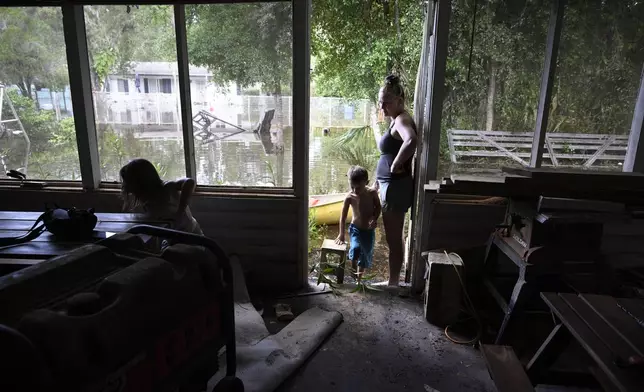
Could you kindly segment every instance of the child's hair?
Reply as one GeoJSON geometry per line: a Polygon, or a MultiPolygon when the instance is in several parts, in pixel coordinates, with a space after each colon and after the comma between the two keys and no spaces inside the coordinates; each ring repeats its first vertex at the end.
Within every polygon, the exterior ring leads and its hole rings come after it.
{"type": "Polygon", "coordinates": [[[143,207],[149,202],[153,200],[158,200],[164,197],[165,192],[163,192],[164,184],[155,167],[152,163],[145,159],[138,158],[131,161],[120,169],[120,176],[122,184],[121,193],[124,200],[124,209],[133,209],[139,207],[143,207]]]}
{"type": "Polygon", "coordinates": [[[385,93],[390,94],[395,97],[400,97],[404,101],[405,97],[405,93],[400,80],[398,76],[392,74],[386,77],[384,81],[384,89],[385,93]]]}
{"type": "Polygon", "coordinates": [[[367,170],[362,167],[358,166],[352,166],[349,170],[348,174],[349,180],[353,183],[358,183],[364,181],[364,182],[368,182],[368,174],[367,170]]]}

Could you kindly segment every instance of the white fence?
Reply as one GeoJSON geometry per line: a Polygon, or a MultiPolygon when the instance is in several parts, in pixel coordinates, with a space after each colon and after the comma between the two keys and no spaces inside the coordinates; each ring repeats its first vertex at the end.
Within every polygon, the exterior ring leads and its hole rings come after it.
{"type": "MultiPolygon", "coordinates": [[[[546,134],[543,156],[544,165],[556,167],[561,166],[581,166],[585,168],[600,166],[617,166],[623,164],[628,146],[629,135],[550,133],[546,134]]],[[[475,164],[480,165],[480,160],[484,159],[489,162],[496,159],[510,159],[524,166],[528,166],[530,158],[534,133],[526,132],[510,132],[466,130],[448,130],[448,141],[451,161],[455,164],[475,164]]]]}
{"type": "MultiPolygon", "coordinates": [[[[176,126],[181,122],[179,94],[145,93],[130,93],[100,92],[94,94],[94,104],[98,122],[106,124],[164,126],[176,126]]],[[[272,109],[276,110],[276,121],[280,121],[285,126],[292,126],[292,96],[282,96],[281,101],[272,96],[217,95],[210,97],[193,97],[192,108],[193,115],[204,110],[223,120],[244,127],[251,127],[261,121],[265,111],[272,109]]],[[[376,109],[369,100],[357,100],[349,101],[341,98],[329,97],[310,97],[310,117],[311,127],[329,127],[348,128],[359,127],[370,124],[371,113],[376,109]]]]}

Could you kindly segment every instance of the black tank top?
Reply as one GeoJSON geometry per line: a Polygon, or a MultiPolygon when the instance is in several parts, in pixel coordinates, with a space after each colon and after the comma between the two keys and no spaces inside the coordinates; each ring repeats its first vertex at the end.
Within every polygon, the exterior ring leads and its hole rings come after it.
{"type": "Polygon", "coordinates": [[[391,131],[395,122],[392,121],[391,125],[381,138],[379,142],[379,149],[381,153],[377,166],[376,173],[377,180],[386,181],[405,177],[411,175],[412,157],[404,164],[404,171],[400,173],[391,174],[391,165],[402,147],[403,141],[393,137],[391,131]]]}

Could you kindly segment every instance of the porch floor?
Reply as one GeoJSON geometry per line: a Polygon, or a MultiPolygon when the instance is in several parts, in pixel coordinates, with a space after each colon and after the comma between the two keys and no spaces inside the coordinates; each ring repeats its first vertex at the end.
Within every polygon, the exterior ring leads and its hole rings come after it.
{"type": "Polygon", "coordinates": [[[480,353],[470,346],[463,346],[452,343],[445,338],[442,329],[433,326],[424,320],[421,305],[417,299],[403,299],[385,292],[368,292],[364,293],[348,293],[337,297],[332,294],[325,294],[267,301],[263,304],[265,321],[270,332],[275,333],[287,324],[276,321],[273,305],[278,302],[290,304],[296,316],[310,307],[316,306],[328,310],[335,310],[343,313],[344,321],[303,366],[279,388],[277,392],[308,391],[438,391],[443,392],[466,391],[495,391],[480,353]]]}

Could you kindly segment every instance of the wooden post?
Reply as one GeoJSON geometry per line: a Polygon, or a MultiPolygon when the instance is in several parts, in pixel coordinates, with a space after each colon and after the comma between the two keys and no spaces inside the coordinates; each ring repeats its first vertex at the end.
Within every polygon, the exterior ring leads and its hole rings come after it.
{"type": "Polygon", "coordinates": [[[186,175],[191,178],[197,178],[193,128],[192,125],[192,115],[189,66],[185,12],[185,5],[174,5],[175,30],[177,50],[178,76],[180,99],[180,107],[184,146],[184,150],[186,170],[186,175]]]}
{"type": "Polygon", "coordinates": [[[629,139],[627,152],[623,168],[623,172],[635,172],[644,173],[644,143],[640,143],[640,136],[644,129],[644,68],[643,68],[639,91],[635,107],[631,128],[629,139]]]}
{"type": "Polygon", "coordinates": [[[64,3],[62,7],[64,33],[66,49],[71,96],[73,109],[76,135],[83,188],[90,190],[98,188],[100,184],[100,164],[98,152],[97,134],[93,102],[90,69],[83,6],[64,3]]]}
{"type": "MultiPolygon", "coordinates": [[[[426,166],[421,164],[420,158],[422,154],[422,150],[425,143],[421,142],[429,132],[426,128],[425,123],[425,112],[428,95],[429,84],[431,81],[429,63],[430,57],[433,51],[433,42],[434,2],[427,2],[423,32],[423,43],[420,61],[416,79],[416,88],[414,94],[414,119],[416,127],[419,132],[416,154],[414,161],[414,173],[417,178],[425,178],[426,166]]],[[[414,251],[416,244],[415,238],[412,234],[416,228],[413,222],[421,222],[412,213],[409,219],[409,231],[408,240],[405,244],[405,282],[409,283],[411,276],[411,270],[410,266],[411,260],[414,260],[414,251]]],[[[417,181],[415,185],[416,205],[419,205],[423,186],[423,181],[417,181]]],[[[423,249],[418,248],[420,252],[423,249]]]]}
{"type": "Polygon", "coordinates": [[[445,73],[449,33],[449,24],[451,13],[451,0],[439,0],[435,3],[434,10],[433,32],[430,42],[428,92],[424,110],[424,116],[423,127],[420,131],[419,142],[421,146],[417,165],[415,191],[417,208],[412,208],[412,227],[410,232],[414,234],[412,238],[411,248],[412,292],[421,292],[424,287],[424,275],[425,263],[421,257],[422,237],[425,229],[422,223],[427,206],[424,205],[424,185],[437,178],[438,170],[441,125],[445,87],[445,73]]]}
{"type": "Polygon", "coordinates": [[[298,252],[300,260],[297,266],[302,285],[306,285],[308,274],[308,218],[309,156],[308,152],[310,125],[309,121],[310,93],[310,20],[311,0],[292,1],[293,29],[293,91],[292,96],[293,124],[292,131],[293,137],[292,162],[294,195],[298,201],[298,252]]]}
{"type": "MultiPolygon", "coordinates": [[[[429,67],[429,57],[432,49],[431,44],[433,23],[434,17],[434,2],[427,3],[423,32],[423,43],[419,65],[416,80],[416,86],[414,96],[414,120],[418,129],[422,131],[424,129],[425,105],[427,95],[427,90],[429,79],[429,67]]],[[[417,154],[420,155],[422,143],[418,143],[417,154]]]]}
{"type": "Polygon", "coordinates": [[[536,124],[532,147],[530,163],[530,167],[540,168],[542,161],[543,149],[547,130],[549,110],[550,110],[552,88],[554,83],[557,59],[564,14],[565,0],[554,0],[552,4],[552,9],[549,24],[544,65],[542,73],[541,85],[536,124]]]}
{"type": "Polygon", "coordinates": [[[428,132],[422,141],[423,145],[423,153],[421,157],[421,164],[426,164],[427,170],[425,176],[423,185],[437,178],[438,170],[441,126],[443,106],[443,102],[445,94],[445,75],[446,61],[448,54],[449,23],[451,14],[451,3],[446,0],[439,0],[435,7],[435,15],[432,53],[430,53],[430,64],[429,95],[426,105],[425,112],[425,119],[429,126],[425,128],[428,132]]]}

